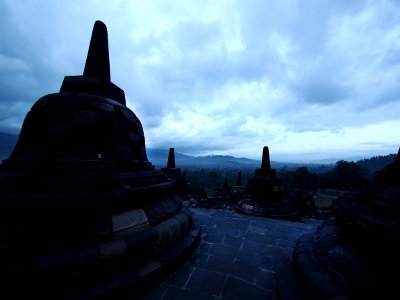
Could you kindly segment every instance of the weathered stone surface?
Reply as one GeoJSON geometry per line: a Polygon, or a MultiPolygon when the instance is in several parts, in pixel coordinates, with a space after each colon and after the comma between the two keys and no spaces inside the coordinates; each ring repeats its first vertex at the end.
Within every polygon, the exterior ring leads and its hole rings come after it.
{"type": "Polygon", "coordinates": [[[0,275],[4,280],[2,293],[12,292],[15,297],[33,297],[57,299],[89,299],[101,297],[118,299],[127,291],[135,298],[144,289],[149,288],[188,259],[195,250],[201,235],[201,229],[190,210],[184,207],[181,199],[176,193],[176,182],[154,168],[147,158],[144,133],[139,119],[125,104],[124,91],[110,81],[110,72],[107,33],[105,25],[98,20],[94,27],[83,76],[66,76],[58,93],[44,96],[35,103],[25,118],[17,145],[9,158],[0,165],[0,275]]]}
{"type": "Polygon", "coordinates": [[[298,237],[305,233],[311,233],[315,231],[315,226],[300,223],[239,214],[237,212],[195,208],[193,209],[197,216],[197,220],[203,228],[213,223],[212,230],[203,233],[203,238],[197,251],[191,259],[158,287],[155,291],[164,291],[164,294],[148,292],[142,297],[147,300],[149,295],[154,296],[154,300],[164,300],[167,294],[170,299],[180,299],[181,295],[192,296],[207,296],[211,299],[220,299],[228,300],[257,298],[264,299],[302,299],[294,279],[293,269],[291,265],[291,252],[298,237]],[[274,239],[258,242],[245,237],[239,239],[243,242],[233,244],[226,248],[221,247],[232,236],[228,226],[240,228],[245,232],[249,232],[255,228],[264,228],[263,232],[284,232],[292,243],[291,246],[283,247],[276,246],[274,239]],[[252,250],[243,250],[243,244],[254,241],[252,250]],[[216,232],[222,238],[216,239],[216,232]],[[268,267],[265,261],[268,260],[268,267]],[[215,282],[210,283],[214,278],[215,282]],[[212,284],[211,289],[207,288],[212,284]]]}
{"type": "Polygon", "coordinates": [[[123,230],[131,229],[132,228],[139,229],[149,227],[149,224],[148,219],[143,209],[133,209],[135,210],[126,211],[112,216],[112,223],[113,231],[115,232],[123,230]]]}
{"type": "Polygon", "coordinates": [[[400,223],[400,204],[398,200],[400,196],[400,165],[399,154],[397,154],[396,159],[381,171],[377,173],[376,180],[362,189],[359,193],[349,193],[337,199],[334,209],[334,217],[321,225],[313,236],[304,236],[298,241],[293,256],[293,260],[298,280],[306,297],[310,299],[335,299],[339,297],[351,299],[396,299],[400,297],[400,289],[398,285],[398,279],[392,276],[400,269],[399,249],[400,223]]]}

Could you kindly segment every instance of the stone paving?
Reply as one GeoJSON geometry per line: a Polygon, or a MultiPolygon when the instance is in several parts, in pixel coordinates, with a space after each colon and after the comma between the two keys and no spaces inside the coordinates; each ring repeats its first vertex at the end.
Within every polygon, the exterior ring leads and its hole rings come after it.
{"type": "Polygon", "coordinates": [[[221,299],[225,300],[236,299],[287,299],[293,300],[302,299],[296,285],[291,260],[296,240],[303,234],[313,232],[320,223],[316,220],[309,220],[305,223],[287,221],[244,215],[231,211],[223,210],[194,208],[193,211],[200,222],[202,230],[202,238],[198,250],[190,260],[158,286],[139,299],[161,299],[188,299],[192,300],[203,299],[221,299]]]}

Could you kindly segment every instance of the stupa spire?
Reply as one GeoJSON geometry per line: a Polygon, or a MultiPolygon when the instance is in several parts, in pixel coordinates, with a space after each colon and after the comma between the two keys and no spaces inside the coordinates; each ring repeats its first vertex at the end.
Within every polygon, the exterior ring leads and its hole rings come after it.
{"type": "Polygon", "coordinates": [[[269,154],[269,150],[268,146],[264,146],[263,149],[262,161],[261,170],[266,171],[271,171],[270,158],[269,154]]]}
{"type": "Polygon", "coordinates": [[[102,21],[97,20],[94,25],[91,38],[87,57],[83,75],[97,78],[103,81],[110,82],[110,63],[109,58],[108,39],[108,35],[106,26],[102,21]]]}
{"type": "Polygon", "coordinates": [[[174,148],[170,148],[169,151],[168,161],[167,164],[167,168],[176,168],[175,159],[174,148]]]}
{"type": "Polygon", "coordinates": [[[61,93],[68,92],[75,92],[92,94],[112,99],[126,106],[126,103],[124,91],[116,85],[111,82],[109,52],[107,26],[101,21],[97,20],[94,25],[88,51],[83,75],[79,76],[67,76],[65,77],[60,90],[61,93]]]}

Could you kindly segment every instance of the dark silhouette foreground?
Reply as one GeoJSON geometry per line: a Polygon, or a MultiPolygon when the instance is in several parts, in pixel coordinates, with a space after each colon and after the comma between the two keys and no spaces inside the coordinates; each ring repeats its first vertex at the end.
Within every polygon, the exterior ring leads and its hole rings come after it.
{"type": "Polygon", "coordinates": [[[142,290],[149,288],[189,258],[195,249],[200,237],[200,228],[190,210],[184,206],[179,196],[175,193],[176,183],[161,172],[157,171],[147,159],[143,129],[137,116],[126,106],[124,91],[110,81],[110,72],[106,26],[98,20],[94,26],[83,76],[66,76],[59,93],[47,95],[37,101],[25,118],[18,142],[9,159],[4,160],[0,172],[0,270],[3,296],[10,292],[16,298],[23,296],[57,299],[80,298],[88,299],[108,296],[117,297],[127,293],[134,297],[142,290]]]}

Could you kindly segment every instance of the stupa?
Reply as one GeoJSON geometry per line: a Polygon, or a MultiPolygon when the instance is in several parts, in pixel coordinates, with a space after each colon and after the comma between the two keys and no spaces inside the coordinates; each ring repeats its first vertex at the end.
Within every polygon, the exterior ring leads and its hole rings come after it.
{"type": "Polygon", "coordinates": [[[154,167],[147,159],[144,133],[140,120],[126,105],[124,91],[110,81],[110,73],[107,28],[101,21],[95,21],[83,76],[66,76],[58,93],[46,95],[36,102],[26,116],[16,146],[9,158],[3,161],[0,170],[0,268],[3,289],[1,293],[11,292],[14,297],[25,295],[56,299],[88,299],[111,296],[116,297],[128,294],[133,299],[142,291],[153,285],[191,256],[200,238],[200,228],[191,211],[183,205],[180,197],[175,193],[176,183],[154,167]]]}
{"type": "Polygon", "coordinates": [[[228,198],[230,203],[235,204],[242,200],[244,200],[247,196],[247,190],[245,186],[243,185],[242,174],[240,170],[237,175],[236,185],[233,186],[229,191],[228,198]]]}
{"type": "Polygon", "coordinates": [[[236,210],[241,213],[274,218],[291,219],[297,217],[297,210],[288,203],[284,202],[283,186],[283,182],[276,174],[276,170],[271,168],[269,153],[269,149],[266,145],[263,149],[262,161],[261,168],[257,168],[255,171],[255,176],[249,179],[247,187],[248,193],[250,197],[243,199],[236,204],[236,210]]]}
{"type": "Polygon", "coordinates": [[[187,195],[187,183],[186,178],[182,173],[181,169],[176,167],[175,156],[175,150],[174,148],[170,148],[166,168],[161,168],[161,171],[169,178],[176,181],[176,190],[177,194],[183,197],[187,195]]]}
{"type": "Polygon", "coordinates": [[[305,235],[298,240],[293,255],[293,264],[300,285],[306,298],[313,299],[400,299],[400,289],[398,273],[400,266],[399,252],[400,248],[400,149],[394,161],[376,174],[375,180],[356,193],[349,193],[337,199],[334,205],[334,216],[319,226],[314,235],[305,235]]]}

